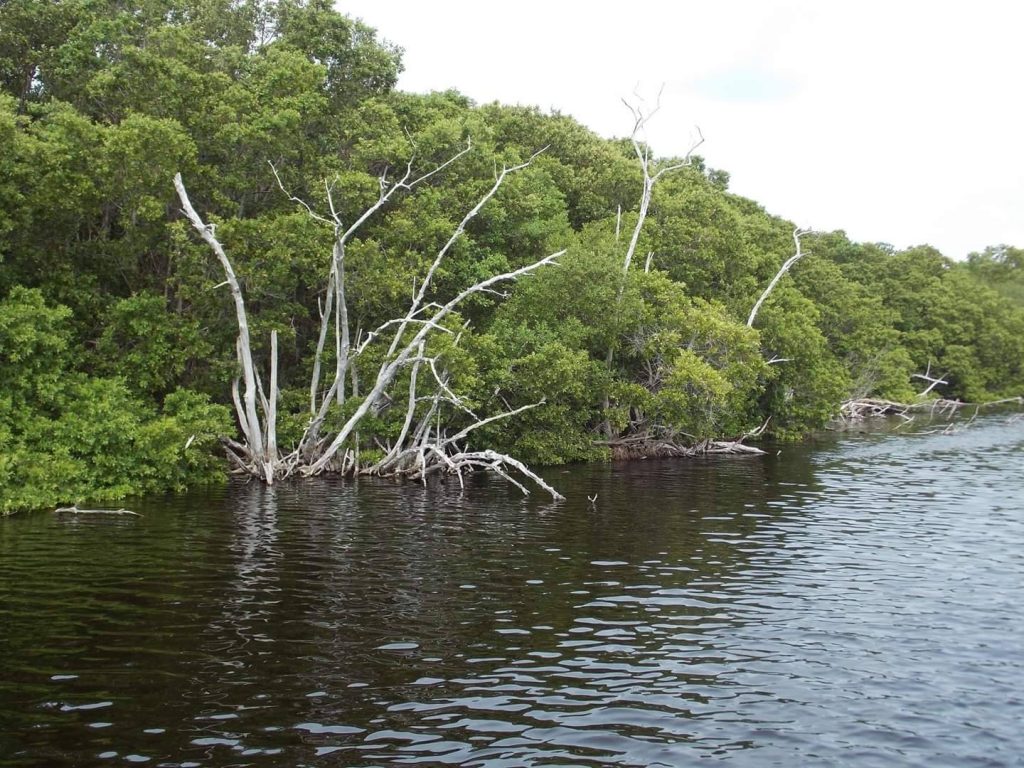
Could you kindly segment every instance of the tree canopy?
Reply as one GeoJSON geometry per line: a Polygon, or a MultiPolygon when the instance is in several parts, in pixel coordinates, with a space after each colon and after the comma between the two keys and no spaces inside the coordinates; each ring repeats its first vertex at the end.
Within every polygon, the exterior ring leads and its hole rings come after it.
{"type": "MultiPolygon", "coordinates": [[[[543,403],[480,428],[473,439],[542,465],[608,457],[615,443],[643,436],[686,442],[741,435],[767,423],[767,433],[792,438],[825,425],[846,398],[872,396],[909,400],[923,388],[913,376],[928,370],[947,381],[932,394],[977,401],[1024,393],[1024,250],[1000,244],[957,264],[927,245],[900,252],[882,244],[851,242],[843,232],[811,233],[801,241],[806,254],[777,285],[750,326],[747,314],[793,251],[793,224],[728,191],[728,175],[695,156],[652,188],[649,210],[640,211],[644,174],[629,139],[603,139],[565,115],[497,104],[477,105],[455,91],[416,96],[395,90],[402,51],[325,0],[9,0],[0,6],[0,479],[0,511],[179,488],[220,478],[227,469],[217,439],[238,437],[230,416],[232,381],[238,374],[235,316],[220,267],[185,221],[171,178],[181,172],[191,197],[231,256],[248,308],[254,359],[266,371],[272,331],[279,341],[281,444],[298,441],[309,418],[309,370],[316,353],[334,236],[305,206],[351,222],[376,201],[384,183],[407,167],[427,172],[471,142],[472,151],[371,216],[346,245],[348,319],[355,339],[402,315],[436,255],[503,166],[534,160],[510,178],[466,227],[431,280],[424,301],[444,304],[465,286],[566,250],[559,263],[493,292],[474,293],[425,345],[432,360],[442,361],[451,392],[481,416],[543,403]],[[635,259],[622,271],[628,236],[644,213],[635,259]]],[[[403,431],[403,408],[377,406],[352,443],[371,462],[403,431]]],[[[457,428],[463,415],[451,406],[444,414],[457,428]]],[[[345,407],[359,406],[358,380],[345,407]]],[[[651,155],[656,169],[678,161],[651,155]]],[[[409,389],[411,369],[404,368],[399,383],[409,389]]],[[[328,344],[322,364],[335,364],[328,344]]]]}

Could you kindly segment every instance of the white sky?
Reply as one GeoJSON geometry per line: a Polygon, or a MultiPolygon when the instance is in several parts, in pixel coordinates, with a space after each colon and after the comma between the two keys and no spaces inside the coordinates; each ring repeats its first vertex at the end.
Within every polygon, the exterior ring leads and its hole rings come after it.
{"type": "Polygon", "coordinates": [[[999,242],[1024,247],[1024,4],[1015,0],[900,0],[794,1],[760,0],[634,0],[625,2],[438,0],[337,0],[337,8],[377,28],[380,35],[406,49],[400,89],[417,92],[454,88],[480,103],[528,104],[569,114],[604,136],[628,134],[632,120],[619,99],[637,89],[652,102],[663,83],[662,109],[647,134],[658,155],[684,153],[698,124],[707,140],[700,150],[709,165],[730,172],[732,190],[764,205],[771,212],[819,230],[844,229],[854,241],[885,241],[900,248],[928,242],[955,259],[999,242]]]}

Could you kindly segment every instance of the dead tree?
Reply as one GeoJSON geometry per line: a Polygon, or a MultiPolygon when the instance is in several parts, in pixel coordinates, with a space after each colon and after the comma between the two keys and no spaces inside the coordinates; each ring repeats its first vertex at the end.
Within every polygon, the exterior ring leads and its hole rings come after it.
{"type": "MultiPolygon", "coordinates": [[[[629,137],[644,177],[636,222],[624,255],[622,273],[616,299],[617,308],[621,302],[629,272],[652,199],[653,190],[658,181],[667,175],[691,165],[694,153],[705,140],[698,127],[697,132],[698,138],[693,142],[683,158],[656,169],[649,145],[644,138],[647,124],[660,109],[661,91],[654,106],[650,111],[645,112],[640,99],[636,106],[625,99],[621,100],[633,117],[633,127],[629,137]]],[[[614,345],[606,353],[606,366],[610,371],[614,358],[614,345]]],[[[621,205],[618,210],[616,222],[616,242],[621,230],[621,205]]],[[[644,273],[649,272],[654,253],[649,252],[645,261],[644,273]]],[[[611,438],[611,424],[605,420],[604,429],[607,439],[611,438]]],[[[604,405],[605,412],[609,409],[610,403],[606,395],[604,405]]]]}
{"type": "Polygon", "coordinates": [[[536,406],[540,403],[486,417],[474,415],[450,388],[437,358],[425,355],[431,334],[453,332],[445,324],[467,298],[555,263],[563,250],[523,267],[490,277],[469,286],[443,305],[426,301],[436,273],[467,226],[511,174],[528,166],[534,158],[514,166],[504,166],[496,175],[494,184],[468,211],[433,260],[404,316],[389,320],[360,339],[352,340],[345,290],[345,249],[359,228],[399,192],[410,192],[471,150],[469,145],[425,174],[415,175],[411,160],[400,177],[389,180],[387,169],[379,178],[379,199],[346,226],[335,206],[332,188],[327,186],[328,214],[317,212],[308,203],[289,194],[313,219],[332,229],[334,239],[326,280],[326,291],[309,386],[310,419],[296,447],[281,457],[276,445],[277,385],[276,332],[271,335],[271,371],[268,396],[253,363],[248,320],[242,291],[213,225],[206,224],[191,205],[180,174],[175,176],[175,186],[187,218],[219,259],[234,301],[239,332],[236,346],[244,389],[240,394],[238,377],[232,385],[233,398],[243,442],[227,441],[228,454],[239,470],[269,482],[296,474],[307,476],[332,471],[347,474],[374,474],[422,479],[441,472],[457,475],[461,483],[464,472],[480,469],[493,470],[527,493],[527,487],[513,477],[513,472],[532,481],[559,500],[561,495],[515,458],[489,450],[469,450],[467,439],[478,428],[536,406]],[[367,465],[358,460],[358,429],[365,419],[398,399],[393,391],[396,380],[408,368],[410,381],[407,409],[399,439],[387,449],[384,459],[367,465]],[[388,345],[367,393],[333,436],[320,434],[328,415],[346,402],[345,381],[360,356],[372,345],[388,345]],[[321,360],[333,327],[336,358],[335,369],[325,381],[321,360]],[[472,421],[458,430],[441,421],[441,410],[450,405],[472,421]],[[420,396],[417,381],[425,365],[432,375],[433,394],[420,396]]]}
{"type": "MultiPolygon", "coordinates": [[[[792,235],[795,247],[794,254],[785,261],[756,302],[751,311],[746,323],[748,327],[752,327],[760,308],[782,278],[789,270],[795,264],[805,255],[802,251],[800,238],[813,230],[795,228],[792,235]]],[[[768,363],[783,362],[780,360],[774,359],[768,363]]]]}
{"type": "Polygon", "coordinates": [[[654,188],[658,181],[669,174],[691,165],[694,153],[705,140],[698,127],[698,137],[691,145],[682,159],[655,169],[655,164],[651,156],[649,144],[644,140],[645,130],[648,123],[660,109],[660,93],[653,109],[645,113],[641,104],[634,105],[623,99],[623,103],[630,112],[634,121],[630,139],[643,174],[643,184],[637,218],[624,258],[623,275],[627,274],[633,260],[642,229],[648,213],[654,188]]]}
{"type": "MultiPolygon", "coordinates": [[[[244,399],[240,398],[237,377],[233,382],[232,395],[246,450],[253,465],[259,468],[267,482],[273,482],[275,455],[268,465],[267,435],[262,427],[256,408],[258,381],[252,358],[248,319],[243,295],[232,266],[221,244],[216,238],[214,225],[206,225],[191,204],[179,172],[174,178],[174,184],[182,204],[185,215],[216,255],[224,271],[234,302],[238,332],[236,350],[244,383],[244,399]]],[[[277,392],[272,389],[270,398],[276,402],[277,392]]],[[[269,405],[264,411],[269,416],[269,405]]]]}

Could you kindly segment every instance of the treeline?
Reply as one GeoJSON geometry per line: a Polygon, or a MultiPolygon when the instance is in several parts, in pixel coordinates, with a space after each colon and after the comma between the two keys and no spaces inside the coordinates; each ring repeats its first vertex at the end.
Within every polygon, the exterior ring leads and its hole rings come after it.
{"type": "MultiPolygon", "coordinates": [[[[631,141],[602,139],[568,117],[520,107],[474,104],[456,92],[415,95],[395,91],[401,53],[324,0],[6,0],[0,17],[0,511],[182,488],[222,476],[226,469],[218,439],[236,435],[230,390],[238,371],[235,315],[220,266],[184,220],[171,179],[180,171],[196,209],[215,225],[245,292],[255,359],[266,370],[272,330],[279,339],[279,444],[297,441],[310,417],[309,373],[318,339],[334,233],[288,195],[349,222],[379,198],[386,169],[432,169],[472,141],[472,151],[371,217],[346,247],[346,292],[353,339],[402,314],[438,251],[494,180],[495,170],[546,150],[510,178],[465,229],[430,283],[429,301],[444,303],[467,285],[568,249],[558,262],[507,286],[508,297],[482,292],[467,300],[428,345],[460,403],[437,412],[447,422],[543,404],[475,431],[472,440],[528,461],[545,464],[604,458],[619,447],[653,441],[692,445],[709,438],[739,436],[766,423],[768,433],[791,438],[820,427],[851,397],[880,396],[906,402],[924,388],[914,375],[928,370],[948,381],[932,394],[977,401],[1024,393],[1024,251],[999,245],[958,264],[928,246],[904,250],[852,242],[841,232],[808,234],[800,242],[806,254],[780,282],[748,328],[750,309],[794,249],[793,224],[728,191],[728,173],[707,167],[700,158],[658,181],[631,268],[623,272],[625,244],[636,222],[643,176],[631,141]]],[[[351,442],[367,462],[383,453],[403,428],[405,404],[376,409],[351,442]]],[[[353,367],[349,399],[329,419],[341,421],[359,404],[358,368],[353,367]]]]}

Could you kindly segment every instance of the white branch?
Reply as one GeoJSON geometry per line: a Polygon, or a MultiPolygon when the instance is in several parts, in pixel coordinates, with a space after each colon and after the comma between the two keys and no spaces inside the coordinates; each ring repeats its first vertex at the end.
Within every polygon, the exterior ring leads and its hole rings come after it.
{"type": "Polygon", "coordinates": [[[245,387],[244,398],[245,408],[241,426],[255,460],[263,461],[262,432],[256,409],[257,386],[255,372],[252,359],[248,324],[243,295],[231,264],[222,246],[215,236],[213,226],[205,224],[192,205],[182,180],[181,173],[176,173],[174,179],[174,184],[186,216],[205,242],[210,246],[219,260],[223,268],[234,299],[238,329],[238,350],[242,365],[245,387]]]}
{"type": "Polygon", "coordinates": [[[929,386],[925,390],[921,392],[919,396],[923,397],[927,395],[939,384],[946,385],[950,384],[941,376],[937,378],[930,375],[930,360],[924,374],[912,374],[910,378],[917,378],[929,382],[929,386]]]}
{"type": "MultiPolygon", "coordinates": [[[[386,328],[394,325],[403,324],[422,324],[427,325],[438,331],[450,334],[455,333],[450,329],[436,324],[429,320],[407,317],[389,320],[373,331],[367,333],[366,337],[356,348],[354,354],[359,355],[364,352],[368,345],[386,328]]],[[[437,305],[430,304],[420,308],[421,311],[437,305]]]]}
{"type": "Polygon", "coordinates": [[[329,321],[324,321],[331,316],[333,310],[334,290],[334,274],[335,266],[332,260],[328,281],[326,301],[321,314],[321,324],[314,358],[313,369],[310,382],[310,413],[315,415],[317,408],[316,396],[320,385],[322,357],[323,351],[325,347],[327,334],[329,329],[329,321]]]}
{"type": "Polygon", "coordinates": [[[346,242],[358,229],[367,220],[380,208],[388,202],[393,193],[397,190],[410,190],[452,164],[472,149],[471,139],[467,141],[466,147],[430,171],[412,179],[412,170],[413,158],[407,164],[406,171],[401,179],[393,183],[388,183],[386,179],[387,173],[386,169],[379,179],[379,183],[381,191],[378,201],[365,210],[350,226],[341,237],[342,242],[346,242]]]}
{"type": "Polygon", "coordinates": [[[482,452],[459,454],[452,457],[453,462],[465,457],[479,457],[490,462],[493,470],[495,463],[512,466],[550,494],[554,500],[561,501],[565,498],[539,476],[530,470],[521,462],[509,456],[490,450],[486,450],[482,452]]]}
{"type": "Polygon", "coordinates": [[[123,508],[116,509],[86,509],[80,508],[76,505],[69,507],[61,507],[54,510],[55,513],[85,514],[100,515],[115,515],[141,517],[139,513],[123,508]]]}
{"type": "Polygon", "coordinates": [[[440,391],[445,394],[447,401],[475,419],[480,419],[463,401],[459,396],[454,393],[448,385],[446,378],[442,377],[437,370],[436,363],[436,359],[428,357],[427,361],[440,391]]]}
{"type": "Polygon", "coordinates": [[[389,454],[379,462],[377,466],[384,466],[395,457],[406,438],[413,419],[417,403],[416,391],[417,377],[424,350],[424,345],[422,341],[418,346],[418,358],[411,371],[410,375],[409,398],[405,419],[399,436],[389,454]]]}
{"type": "Polygon", "coordinates": [[[807,234],[812,230],[802,230],[799,228],[795,228],[792,235],[795,246],[795,253],[784,262],[770,283],[761,295],[753,307],[746,323],[748,327],[752,327],[761,306],[771,293],[780,280],[796,262],[800,260],[803,256],[800,239],[803,235],[807,234]]]}
{"type": "Polygon", "coordinates": [[[334,215],[333,202],[330,197],[330,191],[328,187],[328,197],[334,220],[328,219],[319,214],[304,200],[294,195],[286,189],[273,162],[268,161],[279,188],[291,201],[303,207],[310,216],[320,222],[333,227],[336,223],[338,218],[334,215]]]}
{"type": "Polygon", "coordinates": [[[339,405],[344,404],[345,396],[345,379],[349,362],[350,338],[350,332],[348,311],[345,293],[344,271],[345,243],[340,240],[335,242],[333,250],[333,256],[335,264],[334,275],[336,300],[335,307],[336,365],[336,374],[335,374],[337,401],[339,405]]]}
{"type": "Polygon", "coordinates": [[[514,416],[525,411],[538,407],[546,402],[542,399],[541,401],[525,405],[513,410],[500,413],[493,416],[482,419],[466,427],[451,437],[444,439],[441,443],[442,446],[447,446],[457,442],[463,439],[473,431],[487,424],[514,416]]]}
{"type": "MultiPolygon", "coordinates": [[[[464,232],[467,225],[479,212],[488,201],[498,192],[508,175],[528,167],[538,155],[545,151],[546,147],[532,155],[526,162],[513,166],[503,166],[492,187],[480,198],[476,204],[463,218],[450,237],[438,252],[419,288],[406,317],[415,316],[431,284],[434,275],[450,249],[464,232]]],[[[388,351],[389,356],[395,352],[406,328],[406,324],[402,323],[395,335],[388,351]]]]}
{"type": "Polygon", "coordinates": [[[279,398],[278,379],[278,334],[276,329],[271,332],[271,362],[269,407],[266,413],[267,425],[267,482],[272,484],[273,476],[273,469],[278,459],[276,428],[277,412],[277,402],[279,398]]]}
{"type": "Polygon", "coordinates": [[[435,313],[428,324],[424,324],[408,344],[392,360],[382,363],[373,387],[318,460],[307,468],[307,474],[314,474],[323,471],[336,452],[352,433],[358,424],[382,396],[396,374],[431,329],[468,297],[499,282],[513,280],[553,262],[566,252],[562,250],[524,267],[486,279],[464,290],[435,313]]]}
{"type": "Polygon", "coordinates": [[[660,109],[661,91],[654,109],[645,115],[639,105],[634,106],[624,99],[623,103],[634,117],[634,125],[630,138],[644,177],[638,219],[625,255],[623,273],[628,273],[650,205],[653,189],[656,183],[665,175],[690,165],[694,151],[704,142],[704,138],[698,126],[697,130],[698,138],[693,142],[683,158],[679,162],[663,167],[651,175],[650,147],[641,139],[648,122],[660,109]]]}

